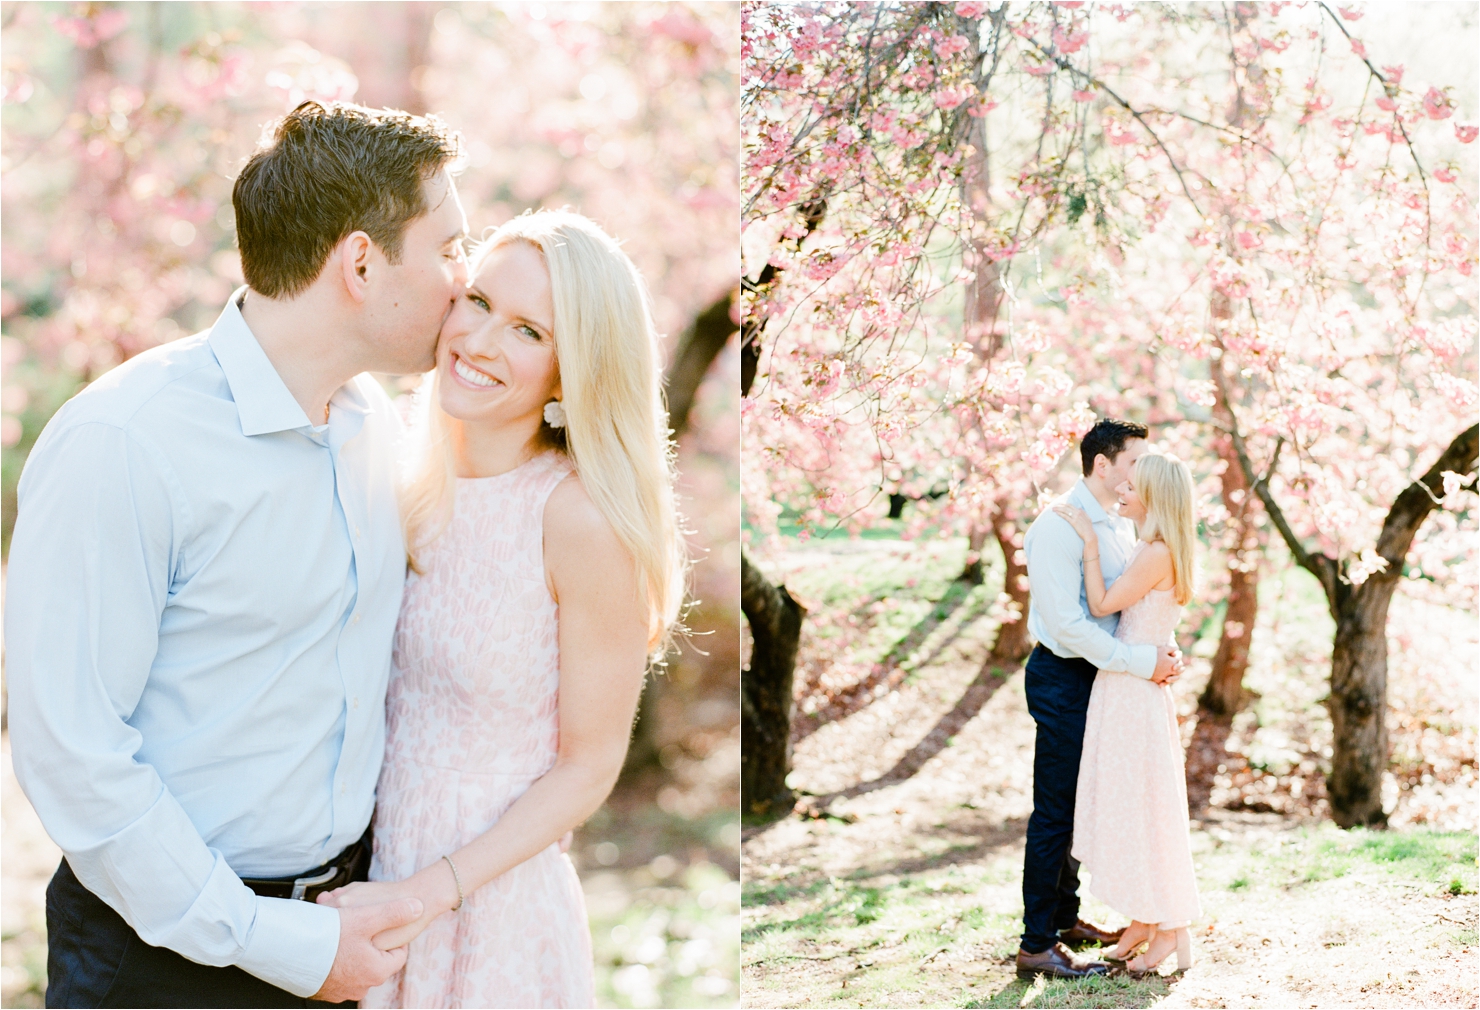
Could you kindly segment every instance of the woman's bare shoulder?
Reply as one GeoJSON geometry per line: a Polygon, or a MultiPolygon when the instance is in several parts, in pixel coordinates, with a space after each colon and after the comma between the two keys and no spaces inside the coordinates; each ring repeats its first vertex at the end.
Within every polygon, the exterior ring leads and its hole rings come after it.
{"type": "Polygon", "coordinates": [[[553,490],[546,502],[544,514],[545,547],[547,559],[555,562],[566,561],[600,566],[626,560],[626,554],[611,524],[592,499],[578,475],[573,472],[553,490]]]}

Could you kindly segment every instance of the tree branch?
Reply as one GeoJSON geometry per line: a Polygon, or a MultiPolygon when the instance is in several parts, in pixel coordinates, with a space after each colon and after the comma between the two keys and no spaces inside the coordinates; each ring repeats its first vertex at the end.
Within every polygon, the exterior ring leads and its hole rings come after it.
{"type": "MultiPolygon", "coordinates": [[[[1264,478],[1257,475],[1238,427],[1222,372],[1221,362],[1215,362],[1211,371],[1225,403],[1229,405],[1229,423],[1228,432],[1235,452],[1252,491],[1258,496],[1298,565],[1315,575],[1322,585],[1333,613],[1340,593],[1336,560],[1323,553],[1308,551],[1293,530],[1270,491],[1268,480],[1275,473],[1273,460],[1264,478]]],[[[1274,456],[1276,462],[1283,442],[1283,438],[1278,442],[1274,456]]]]}
{"type": "Polygon", "coordinates": [[[1167,158],[1183,189],[1184,193],[1200,218],[1205,216],[1187,184],[1182,169],[1156,132],[1148,123],[1141,112],[1132,107],[1130,103],[1097,78],[1075,67],[1066,59],[1054,54],[1030,37],[1025,39],[1046,58],[1070,73],[1081,77],[1104,92],[1118,104],[1133,116],[1153,140],[1167,158]]]}
{"type": "Polygon", "coordinates": [[[1446,470],[1463,474],[1477,471],[1477,450],[1480,446],[1480,425],[1473,425],[1458,435],[1425,474],[1403,491],[1395,500],[1385,520],[1377,542],[1377,553],[1387,561],[1391,572],[1401,574],[1402,566],[1417,530],[1435,505],[1437,491],[1442,494],[1443,474],[1446,470]]]}

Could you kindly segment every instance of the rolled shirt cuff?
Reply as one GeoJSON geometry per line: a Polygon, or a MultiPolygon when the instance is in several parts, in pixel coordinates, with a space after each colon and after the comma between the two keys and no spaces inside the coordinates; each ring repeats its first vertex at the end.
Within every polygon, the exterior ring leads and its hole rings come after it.
{"type": "Polygon", "coordinates": [[[256,896],[256,916],[248,941],[236,966],[251,974],[300,997],[310,997],[321,989],[331,969],[337,952],[340,930],[340,917],[337,909],[304,901],[256,896]]]}
{"type": "Polygon", "coordinates": [[[1130,654],[1130,659],[1127,672],[1142,679],[1150,680],[1155,672],[1157,653],[1157,647],[1153,645],[1136,645],[1128,647],[1130,654]]]}

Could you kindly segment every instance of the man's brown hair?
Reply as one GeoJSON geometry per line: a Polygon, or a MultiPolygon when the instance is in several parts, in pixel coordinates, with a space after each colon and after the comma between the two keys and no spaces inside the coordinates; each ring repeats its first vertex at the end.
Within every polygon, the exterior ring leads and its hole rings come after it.
{"type": "Polygon", "coordinates": [[[417,117],[401,111],[371,109],[346,103],[304,102],[277,123],[270,140],[251,156],[235,181],[232,195],[243,274],[251,289],[271,298],[290,297],[307,289],[319,275],[333,247],[352,231],[364,231],[392,264],[400,262],[404,233],[408,223],[426,212],[422,183],[460,158],[461,137],[435,116],[417,117]]]}
{"type": "Polygon", "coordinates": [[[1149,427],[1138,422],[1102,417],[1084,436],[1080,444],[1081,459],[1083,476],[1092,475],[1095,457],[1103,454],[1111,464],[1124,449],[1127,441],[1131,439],[1146,439],[1149,435],[1149,427]]]}

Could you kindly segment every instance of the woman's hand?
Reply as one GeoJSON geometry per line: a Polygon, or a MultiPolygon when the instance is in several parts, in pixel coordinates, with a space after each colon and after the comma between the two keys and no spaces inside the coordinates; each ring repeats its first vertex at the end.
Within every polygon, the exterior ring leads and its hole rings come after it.
{"type": "Polygon", "coordinates": [[[1054,512],[1069,522],[1074,531],[1088,544],[1095,540],[1095,535],[1092,521],[1085,511],[1075,506],[1064,504],[1053,505],[1054,512]]]}
{"type": "Polygon", "coordinates": [[[457,907],[459,899],[455,878],[446,861],[441,859],[401,882],[356,882],[319,895],[317,903],[341,908],[380,903],[408,897],[420,900],[423,906],[423,916],[410,924],[377,934],[372,940],[381,950],[391,950],[408,944],[440,915],[457,907]]]}

